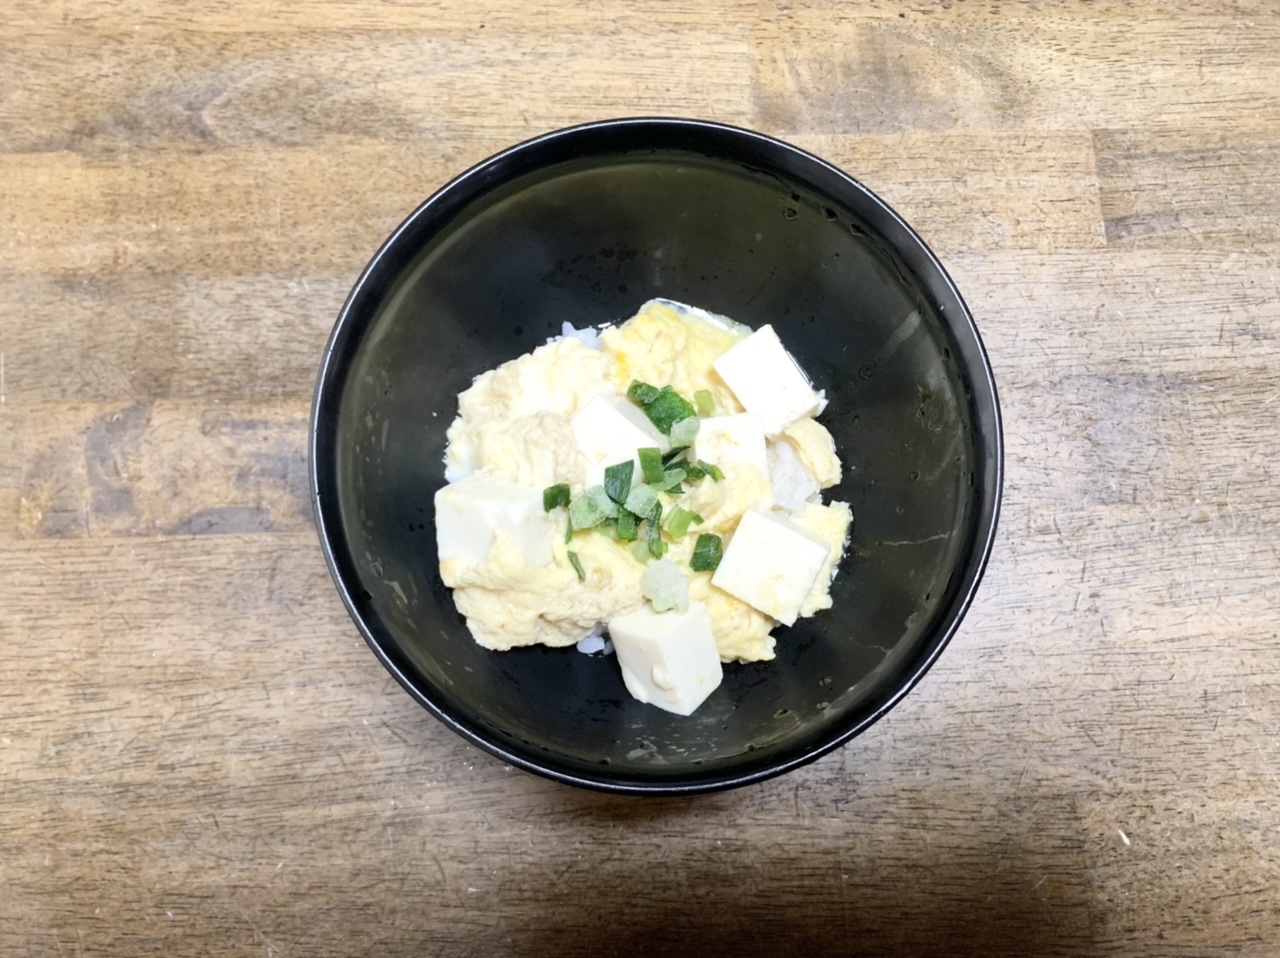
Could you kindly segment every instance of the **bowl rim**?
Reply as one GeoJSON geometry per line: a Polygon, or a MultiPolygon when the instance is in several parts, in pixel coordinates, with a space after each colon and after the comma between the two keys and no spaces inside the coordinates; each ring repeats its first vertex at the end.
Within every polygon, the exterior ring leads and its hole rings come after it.
{"type": "MultiPolygon", "coordinates": [[[[510,765],[561,783],[603,792],[638,795],[685,795],[721,791],[762,781],[800,768],[841,747],[879,721],[919,683],[951,641],[971,607],[987,567],[997,534],[1004,485],[1004,436],[998,394],[989,356],[972,314],[951,277],[925,241],[889,204],[851,175],[818,156],[781,139],[738,126],[712,121],[670,116],[634,116],[594,121],[552,130],[514,144],[470,166],[434,191],[390,233],[363,269],[342,304],[322,355],[309,417],[308,474],[313,515],[326,565],[347,611],[367,645],[396,681],[431,715],[462,738],[510,765]],[[938,633],[922,643],[907,676],[872,712],[787,759],[740,772],[708,772],[682,780],[646,780],[633,775],[585,774],[513,752],[485,735],[481,727],[436,702],[394,660],[360,612],[337,556],[334,537],[345,539],[336,502],[336,467],[324,464],[326,418],[336,427],[338,408],[346,381],[339,368],[342,349],[353,334],[354,315],[368,298],[375,297],[387,262],[409,235],[464,193],[465,203],[447,212],[442,222],[491,189],[540,167],[541,163],[507,172],[513,161],[555,147],[648,131],[685,136],[693,143],[719,138],[771,156],[770,167],[781,167],[781,157],[833,180],[876,213],[874,227],[900,257],[910,253],[913,274],[923,267],[959,306],[959,314],[944,318],[956,337],[972,339],[963,361],[969,405],[976,424],[980,413],[989,419],[989,427],[974,430],[983,445],[973,467],[982,471],[982,492],[970,521],[974,536],[973,547],[957,570],[964,578],[938,633]]],[[[749,165],[725,156],[722,161],[749,165]]]]}

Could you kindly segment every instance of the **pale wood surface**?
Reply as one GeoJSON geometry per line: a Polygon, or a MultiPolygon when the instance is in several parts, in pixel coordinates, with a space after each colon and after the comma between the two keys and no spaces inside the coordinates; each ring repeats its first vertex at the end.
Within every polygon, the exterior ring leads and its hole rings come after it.
{"type": "Polygon", "coordinates": [[[8,0],[0,23],[0,923],[3,955],[407,955],[782,954],[1271,955],[1280,950],[1280,726],[1277,442],[1280,438],[1280,9],[1274,2],[688,2],[181,2],[174,0],[8,0]],[[319,352],[345,292],[380,239],[436,185],[498,147],[567,122],[649,112],[743,123],[818,151],[862,178],[917,226],[958,279],[991,349],[1007,420],[1008,476],[1002,533],[979,600],[939,665],[898,709],[855,743],[796,774],[736,792],[688,801],[643,801],[581,793],[509,769],[446,732],[403,694],[364,647],[331,587],[306,510],[304,427],[319,352]]]}

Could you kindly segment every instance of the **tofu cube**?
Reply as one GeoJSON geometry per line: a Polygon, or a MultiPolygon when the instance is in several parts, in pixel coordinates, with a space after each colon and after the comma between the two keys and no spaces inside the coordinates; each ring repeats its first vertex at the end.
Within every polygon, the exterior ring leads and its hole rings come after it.
{"type": "Polygon", "coordinates": [[[754,466],[764,478],[769,476],[769,465],[763,424],[759,416],[751,412],[733,415],[710,417],[701,420],[698,434],[695,440],[693,450],[695,458],[711,463],[723,469],[728,464],[754,466]]]}
{"type": "Polygon", "coordinates": [[[607,625],[628,691],[636,699],[682,716],[689,716],[721,684],[723,672],[706,604],[694,601],[684,613],[670,612],[656,613],[647,602],[637,611],[609,619],[607,625]]]}
{"type": "Polygon", "coordinates": [[[441,562],[453,558],[461,558],[468,566],[484,563],[497,533],[501,533],[511,539],[530,566],[545,567],[552,562],[555,525],[543,509],[542,490],[521,485],[482,473],[477,473],[441,488],[435,496],[437,545],[441,562]]]}
{"type": "Polygon", "coordinates": [[[765,614],[787,625],[793,625],[831,549],[828,544],[777,513],[749,509],[743,515],[712,578],[713,584],[765,614]]]}
{"type": "Polygon", "coordinates": [[[665,453],[670,450],[670,443],[649,420],[642,410],[625,397],[596,395],[571,419],[571,426],[579,449],[588,465],[584,479],[586,488],[602,484],[606,467],[631,459],[637,461],[633,474],[633,485],[641,480],[637,450],[644,447],[657,447],[665,453]]]}
{"type": "Polygon", "coordinates": [[[775,436],[798,419],[817,414],[824,405],[824,396],[814,391],[807,376],[783,346],[771,325],[764,325],[715,360],[713,367],[746,410],[760,417],[767,435],[775,436]]]}

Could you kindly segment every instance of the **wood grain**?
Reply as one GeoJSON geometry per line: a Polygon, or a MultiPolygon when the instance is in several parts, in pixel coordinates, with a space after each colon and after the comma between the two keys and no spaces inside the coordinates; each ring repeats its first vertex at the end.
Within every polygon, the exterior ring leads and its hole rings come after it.
{"type": "Polygon", "coordinates": [[[1275,472],[1280,381],[1280,12],[1272,2],[851,2],[591,0],[574,4],[419,2],[180,3],[173,0],[13,0],[0,21],[0,698],[0,953],[17,956],[822,954],[1139,956],[1274,955],[1280,935],[1280,688],[1274,679],[1280,628],[1280,490],[1275,472]],[[939,664],[891,715],[849,746],[783,779],[696,800],[637,801],[578,792],[515,771],[471,748],[416,707],[365,648],[332,589],[307,514],[304,428],[320,351],[348,287],[382,238],[434,188],[499,147],[565,123],[638,113],[691,114],[774,132],[847,168],[903,214],[940,254],[976,315],[997,373],[1006,425],[1008,478],[1000,537],[979,599],[939,664]]]}

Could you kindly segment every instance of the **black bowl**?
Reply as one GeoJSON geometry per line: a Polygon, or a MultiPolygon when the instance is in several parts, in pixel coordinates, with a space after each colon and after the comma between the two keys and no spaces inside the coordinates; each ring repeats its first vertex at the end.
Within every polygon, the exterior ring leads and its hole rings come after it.
{"type": "Polygon", "coordinates": [[[415,699],[456,732],[511,764],[575,785],[629,793],[691,793],[742,785],[793,769],[840,745],[881,717],[919,680],[954,634],[981,578],[995,533],[1002,480],[1002,436],[993,378],[972,317],[942,267],[918,236],[882,201],[846,174],[808,153],[759,134],[707,122],[627,118],[553,132],[500,153],[456,178],[417,209],[374,256],[341,311],[323,359],[312,414],[311,471],[317,524],[330,570],[353,618],[376,655],[415,699]],[[445,430],[456,413],[456,396],[474,376],[539,345],[569,321],[578,327],[626,319],[649,297],[673,298],[757,326],[769,321],[830,401],[824,417],[846,466],[844,483],[826,495],[853,505],[853,537],[833,586],[833,609],[779,630],[776,660],[726,667],[724,683],[691,718],[680,718],[629,698],[614,659],[538,647],[495,654],[475,644],[438,575],[432,496],[442,483],[445,430]]]}

